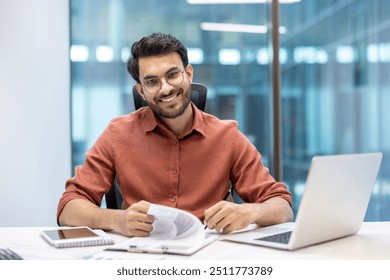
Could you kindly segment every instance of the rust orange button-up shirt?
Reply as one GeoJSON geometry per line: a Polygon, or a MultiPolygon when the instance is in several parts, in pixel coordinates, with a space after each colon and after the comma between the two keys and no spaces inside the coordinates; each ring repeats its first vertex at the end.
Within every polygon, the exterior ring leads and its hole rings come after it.
{"type": "Polygon", "coordinates": [[[123,208],[141,200],[187,210],[203,220],[205,210],[222,199],[226,193],[230,182],[237,193],[245,202],[263,202],[273,197],[280,197],[291,203],[291,196],[284,184],[275,181],[261,162],[261,156],[256,149],[238,129],[236,122],[222,120],[199,110],[192,104],[194,115],[193,127],[188,134],[176,137],[147,106],[130,114],[113,119],[87,153],[85,162],[76,168],[75,176],[66,182],[66,189],[59,202],[57,218],[66,203],[73,199],[79,198],[86,199],[99,206],[103,196],[112,187],[115,176],[123,196],[123,208]]]}

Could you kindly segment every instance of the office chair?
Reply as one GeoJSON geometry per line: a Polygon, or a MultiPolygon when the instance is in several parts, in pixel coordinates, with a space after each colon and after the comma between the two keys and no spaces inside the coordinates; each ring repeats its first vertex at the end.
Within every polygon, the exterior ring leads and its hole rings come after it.
{"type": "MultiPolygon", "coordinates": [[[[191,97],[191,101],[196,105],[198,109],[204,111],[206,102],[207,94],[207,87],[201,84],[193,83],[191,86],[192,93],[191,97]]],[[[112,209],[120,209],[122,202],[122,196],[119,190],[116,178],[115,177],[114,183],[110,190],[105,194],[106,204],[107,208],[112,209]]],[[[147,104],[137,90],[135,86],[133,88],[133,98],[134,102],[135,110],[138,110],[139,108],[147,106],[147,104]]]]}

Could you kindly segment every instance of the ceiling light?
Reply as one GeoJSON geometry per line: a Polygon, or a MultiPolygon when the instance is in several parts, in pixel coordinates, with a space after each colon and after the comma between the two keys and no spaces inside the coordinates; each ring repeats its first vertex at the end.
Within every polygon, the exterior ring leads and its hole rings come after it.
{"type": "Polygon", "coordinates": [[[263,34],[267,32],[267,27],[263,25],[253,25],[237,24],[223,23],[219,23],[203,22],[200,26],[202,30],[209,31],[235,32],[252,33],[259,33],[263,34]]]}
{"type": "Polygon", "coordinates": [[[89,55],[89,51],[87,46],[83,45],[72,45],[70,49],[70,58],[72,62],[84,62],[88,61],[89,55]]]}
{"type": "Polygon", "coordinates": [[[223,65],[236,65],[240,64],[241,60],[241,55],[239,50],[237,49],[221,49],[220,51],[219,49],[218,57],[219,63],[223,65]]]}
{"type": "MultiPolygon", "coordinates": [[[[253,33],[256,33],[263,34],[267,33],[268,29],[265,25],[254,25],[240,24],[224,23],[220,23],[205,22],[201,23],[200,28],[205,31],[209,31],[230,32],[253,33]]],[[[283,34],[287,32],[287,28],[283,26],[279,26],[279,32],[283,34]]]]}
{"type": "Polygon", "coordinates": [[[112,62],[113,60],[113,49],[109,46],[98,46],[96,49],[96,60],[100,62],[112,62]]]}
{"type": "MultiPolygon", "coordinates": [[[[262,4],[269,3],[272,1],[270,0],[187,0],[187,3],[190,4],[262,4]]],[[[279,0],[279,3],[284,4],[288,4],[297,3],[301,1],[302,0],[279,0]]]]}

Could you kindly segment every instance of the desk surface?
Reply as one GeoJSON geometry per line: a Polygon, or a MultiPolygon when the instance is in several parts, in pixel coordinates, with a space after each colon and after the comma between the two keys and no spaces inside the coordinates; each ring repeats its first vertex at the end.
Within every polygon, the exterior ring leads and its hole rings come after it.
{"type": "MultiPolygon", "coordinates": [[[[364,260],[375,259],[390,260],[390,222],[368,222],[363,224],[360,231],[355,235],[316,245],[294,251],[286,251],[251,245],[242,244],[220,240],[209,245],[191,256],[164,255],[158,254],[144,254],[102,251],[107,246],[101,246],[77,248],[56,249],[47,244],[39,234],[39,230],[53,227],[0,227],[0,246],[11,248],[25,259],[135,259],[139,260],[146,259],[198,259],[202,260],[209,259],[221,260],[238,259],[242,260],[247,259],[265,259],[269,260],[298,259],[346,259],[355,260],[360,259],[364,260]]],[[[124,241],[126,237],[114,233],[110,233],[116,242],[124,241]]]]}

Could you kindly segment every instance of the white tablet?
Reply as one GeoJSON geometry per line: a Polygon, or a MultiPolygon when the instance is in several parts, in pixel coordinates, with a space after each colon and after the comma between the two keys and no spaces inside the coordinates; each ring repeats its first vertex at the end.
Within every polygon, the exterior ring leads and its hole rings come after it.
{"type": "Polygon", "coordinates": [[[49,230],[42,230],[41,233],[45,240],[51,245],[57,248],[75,247],[79,247],[99,245],[107,245],[113,243],[111,239],[108,235],[104,235],[99,234],[88,227],[84,226],[83,227],[61,228],[49,230]]]}

